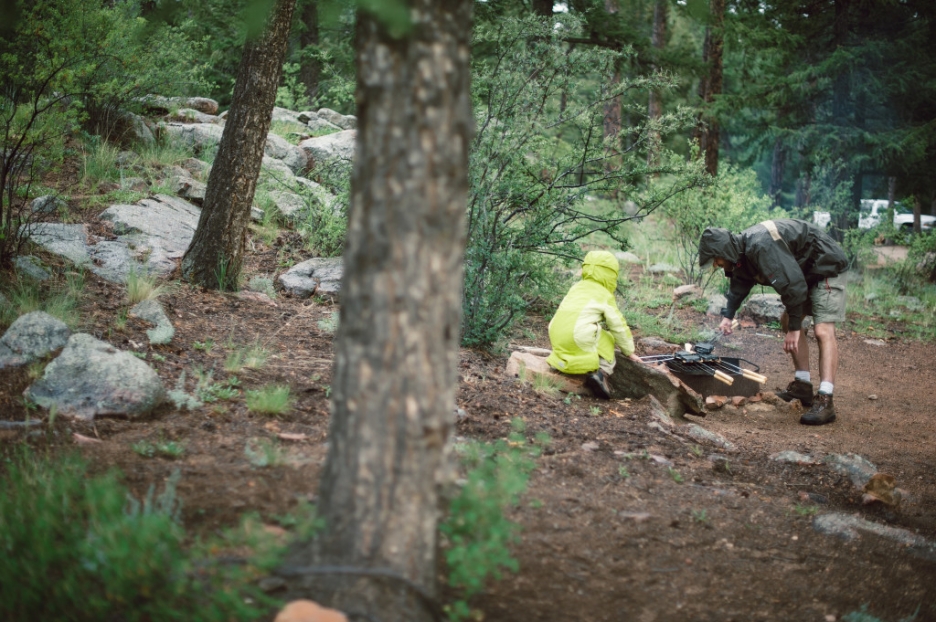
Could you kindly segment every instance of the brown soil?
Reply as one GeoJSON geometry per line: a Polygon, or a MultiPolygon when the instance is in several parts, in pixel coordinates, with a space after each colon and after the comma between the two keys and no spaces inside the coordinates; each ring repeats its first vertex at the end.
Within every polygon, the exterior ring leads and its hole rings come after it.
{"type": "MultiPolygon", "coordinates": [[[[811,513],[845,512],[910,531],[936,542],[936,473],[933,345],[903,340],[896,331],[883,347],[869,344],[846,326],[839,341],[841,363],[835,392],[839,421],[821,428],[800,427],[795,414],[727,408],[693,420],[736,444],[739,452],[728,455],[729,468],[717,471],[710,456],[718,451],[648,427],[648,402],[548,397],[504,374],[506,356],[466,350],[461,353],[458,405],[466,413],[457,426],[458,435],[487,441],[507,436],[514,417],[525,420],[529,436],[546,431],[553,441],[534,473],[523,505],[510,513],[522,526],[522,540],[514,549],[521,571],[494,583],[473,603],[488,621],[579,620],[804,620],[836,620],[863,607],[888,622],[917,613],[917,620],[936,620],[936,559],[870,533],[850,542],[814,532],[811,513]],[[898,509],[865,504],[849,479],[823,466],[784,465],[768,458],[783,449],[818,454],[856,452],[896,478],[909,499],[898,509]]],[[[277,297],[275,305],[177,285],[161,299],[177,330],[171,346],[148,346],[143,322],[130,319],[122,330],[114,322],[125,305],[122,288],[88,276],[83,329],[124,349],[144,353],[170,389],[185,370],[191,392],[196,369],[215,370],[215,379],[227,378],[222,364],[234,345],[259,342],[275,354],[263,368],[237,373],[244,389],[285,382],[297,398],[294,408],[279,419],[250,413],[241,399],[211,403],[191,413],[165,406],[146,420],[101,419],[93,423],[57,421],[53,433],[0,431],[0,454],[25,441],[57,451],[78,448],[97,470],[119,467],[132,491],[139,496],[180,468],[184,525],[197,534],[233,525],[246,510],[270,520],[294,507],[299,499],[314,499],[326,446],[333,337],[327,325],[337,307],[329,303],[277,297]],[[271,468],[253,468],[243,453],[247,439],[282,435],[287,464],[271,468]],[[186,451],[180,459],[145,458],[132,451],[133,442],[162,440],[182,442],[186,451]],[[74,432],[103,442],[79,444],[74,432]]],[[[790,370],[777,333],[762,326],[738,330],[741,349],[730,354],[758,362],[772,389],[789,381],[790,370]]],[[[20,395],[29,382],[25,370],[0,370],[0,411],[4,420],[26,418],[20,395]]],[[[248,268],[250,275],[277,273],[277,249],[260,245],[248,268]]],[[[518,344],[547,346],[544,318],[535,318],[518,335],[518,344]]],[[[715,324],[686,307],[679,311],[682,320],[715,324]]]]}

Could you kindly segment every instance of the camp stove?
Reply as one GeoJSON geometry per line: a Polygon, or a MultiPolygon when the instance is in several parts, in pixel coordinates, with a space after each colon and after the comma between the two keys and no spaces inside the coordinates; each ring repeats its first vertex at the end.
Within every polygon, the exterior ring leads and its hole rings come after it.
{"type": "Polygon", "coordinates": [[[670,354],[639,357],[646,364],[665,364],[671,372],[688,386],[703,396],[722,394],[752,396],[759,392],[762,384],[766,383],[767,377],[759,373],[759,366],[743,358],[725,357],[714,354],[715,343],[705,342],[692,345],[686,343],[686,349],[670,354]]]}

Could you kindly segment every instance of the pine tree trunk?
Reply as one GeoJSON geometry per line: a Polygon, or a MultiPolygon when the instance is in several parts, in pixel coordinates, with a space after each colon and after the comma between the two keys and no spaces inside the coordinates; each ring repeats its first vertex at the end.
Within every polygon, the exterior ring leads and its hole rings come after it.
{"type": "Polygon", "coordinates": [[[710,0],[709,7],[710,22],[707,28],[703,49],[703,61],[708,67],[707,75],[701,80],[699,92],[706,110],[700,115],[697,133],[699,137],[700,150],[705,162],[706,171],[712,176],[717,176],[719,158],[720,136],[720,125],[717,117],[709,110],[716,96],[721,95],[723,88],[723,61],[725,0],[710,0]]]}
{"type": "Polygon", "coordinates": [[[776,207],[780,206],[783,181],[785,173],[786,151],[782,139],[778,136],[775,140],[772,159],[771,174],[770,194],[772,201],[772,206],[776,207]]]}
{"type": "Polygon", "coordinates": [[[308,48],[318,46],[319,40],[318,0],[305,0],[301,16],[303,27],[300,37],[300,45],[303,52],[300,69],[300,79],[305,87],[310,106],[315,106],[321,74],[321,63],[317,60],[308,56],[308,48]]]}
{"type": "Polygon", "coordinates": [[[277,0],[263,34],[245,44],[234,89],[233,97],[216,157],[209,176],[205,198],[196,232],[182,262],[183,279],[210,289],[235,289],[242,265],[246,232],[274,104],[296,0],[277,0]]]}
{"type": "Polygon", "coordinates": [[[336,344],[329,451],[321,481],[319,511],[326,524],[323,534],[293,550],[289,564],[350,567],[356,570],[336,576],[310,576],[296,588],[329,606],[370,615],[383,622],[426,621],[433,619],[405,582],[417,585],[429,598],[436,596],[438,494],[437,481],[445,445],[453,424],[461,314],[468,155],[473,123],[470,106],[469,39],[473,0],[410,0],[413,30],[397,39],[369,14],[359,13],[357,29],[358,144],[353,173],[340,321],[336,344]],[[387,570],[397,578],[374,577],[378,570],[387,570]]]}
{"type": "MultiPolygon", "coordinates": [[[[657,0],[654,7],[651,40],[651,45],[658,52],[665,47],[668,12],[668,0],[657,0]]],[[[648,166],[658,166],[662,140],[659,131],[651,130],[648,136],[648,151],[647,158],[648,166]]],[[[651,124],[662,116],[662,102],[659,94],[655,89],[651,89],[649,94],[648,111],[648,117],[651,124]]],[[[659,66],[653,65],[653,71],[659,70],[659,66]]]]}

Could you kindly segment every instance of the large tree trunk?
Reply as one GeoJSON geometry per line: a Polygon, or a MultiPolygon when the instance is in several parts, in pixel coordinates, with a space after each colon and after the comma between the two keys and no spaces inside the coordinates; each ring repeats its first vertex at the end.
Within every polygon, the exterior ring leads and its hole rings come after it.
{"type": "Polygon", "coordinates": [[[337,336],[329,451],[321,481],[319,511],[326,525],[321,535],[294,550],[290,563],[354,568],[349,574],[309,576],[300,589],[330,607],[369,614],[382,622],[427,621],[433,619],[411,588],[417,585],[428,597],[436,596],[437,564],[438,477],[445,444],[452,428],[460,331],[468,157],[473,121],[470,108],[469,35],[474,0],[411,0],[412,30],[397,38],[372,16],[360,12],[357,27],[357,59],[358,143],[353,175],[339,332],[337,336]],[[375,576],[387,569],[393,578],[375,576]]]}
{"type": "MultiPolygon", "coordinates": [[[[657,55],[665,47],[668,12],[668,0],[656,0],[654,8],[651,38],[651,44],[657,55]]],[[[659,131],[651,129],[648,136],[648,151],[647,158],[648,166],[653,167],[659,165],[659,155],[662,140],[659,131]]],[[[651,125],[662,116],[662,103],[660,95],[655,89],[651,89],[649,94],[648,115],[651,125]]],[[[654,63],[653,70],[659,70],[658,66],[654,63]]]]}
{"type": "Polygon", "coordinates": [[[319,39],[318,0],[302,0],[302,10],[301,17],[303,28],[300,37],[301,56],[300,71],[300,79],[305,87],[310,106],[314,106],[317,95],[321,73],[321,63],[310,54],[319,45],[319,39]]]}
{"type": "Polygon", "coordinates": [[[200,219],[192,241],[182,261],[182,277],[195,284],[214,289],[232,289],[236,287],[243,261],[246,231],[269,128],[296,0],[277,0],[262,36],[246,43],[238,72],[231,105],[216,157],[210,173],[200,219]]]}

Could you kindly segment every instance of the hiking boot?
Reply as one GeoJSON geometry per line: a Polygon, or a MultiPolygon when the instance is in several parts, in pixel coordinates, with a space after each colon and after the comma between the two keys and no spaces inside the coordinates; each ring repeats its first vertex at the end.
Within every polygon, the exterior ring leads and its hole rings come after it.
{"type": "Polygon", "coordinates": [[[804,407],[810,407],[813,403],[813,385],[809,382],[798,380],[794,380],[787,386],[786,390],[778,392],[777,397],[787,402],[798,399],[804,407]]]}
{"type": "Polygon", "coordinates": [[[586,375],[585,385],[590,389],[594,396],[605,400],[609,400],[611,396],[609,387],[605,375],[600,369],[586,375]]]}
{"type": "Polygon", "coordinates": [[[833,401],[833,396],[829,394],[818,393],[810,410],[803,414],[799,422],[804,425],[823,425],[834,422],[836,417],[833,401]]]}

